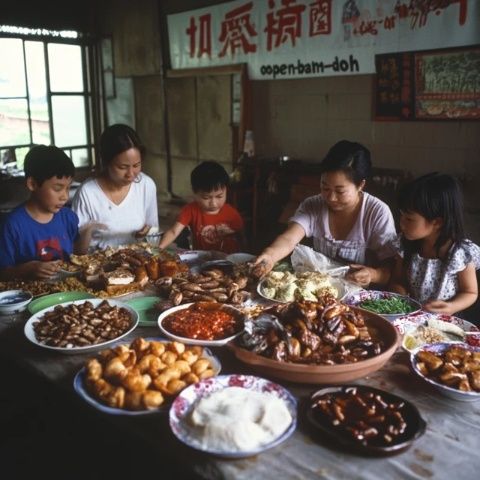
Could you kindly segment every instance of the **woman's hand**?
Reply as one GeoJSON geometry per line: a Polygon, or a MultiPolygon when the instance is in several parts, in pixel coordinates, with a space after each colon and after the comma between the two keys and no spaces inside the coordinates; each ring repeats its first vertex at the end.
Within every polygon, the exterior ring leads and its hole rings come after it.
{"type": "Polygon", "coordinates": [[[438,300],[434,300],[426,303],[421,307],[425,310],[434,313],[438,313],[452,315],[457,311],[451,303],[446,301],[438,300]]]}
{"type": "Polygon", "coordinates": [[[151,227],[150,225],[146,224],[138,231],[134,234],[135,238],[141,238],[145,237],[148,233],[151,227]]]}
{"type": "Polygon", "coordinates": [[[265,253],[261,253],[263,254],[259,255],[253,264],[251,271],[252,275],[257,278],[260,278],[264,276],[272,270],[274,262],[270,254],[265,253]]]}
{"type": "Polygon", "coordinates": [[[345,278],[363,287],[368,287],[372,281],[372,269],[363,265],[355,264],[351,264],[350,267],[351,270],[348,272],[345,278]]]}

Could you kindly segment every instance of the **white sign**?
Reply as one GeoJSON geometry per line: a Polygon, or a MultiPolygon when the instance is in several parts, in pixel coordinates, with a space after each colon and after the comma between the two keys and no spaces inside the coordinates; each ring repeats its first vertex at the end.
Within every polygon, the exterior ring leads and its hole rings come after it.
{"type": "Polygon", "coordinates": [[[168,16],[169,43],[172,69],[207,67],[243,63],[248,63],[250,79],[294,78],[375,73],[375,54],[394,52],[424,50],[480,44],[480,0],[426,0],[420,1],[402,0],[240,0],[168,16]]]}

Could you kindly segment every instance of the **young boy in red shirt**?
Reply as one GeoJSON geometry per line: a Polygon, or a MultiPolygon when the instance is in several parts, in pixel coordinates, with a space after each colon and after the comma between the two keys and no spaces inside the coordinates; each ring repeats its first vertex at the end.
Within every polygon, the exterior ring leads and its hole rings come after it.
{"type": "Polygon", "coordinates": [[[159,249],[164,249],[176,239],[187,225],[191,228],[193,240],[193,248],[201,250],[214,250],[229,253],[234,253],[240,251],[241,239],[244,223],[237,209],[226,203],[227,189],[229,182],[229,177],[225,169],[218,163],[211,161],[204,161],[191,172],[191,183],[195,200],[183,207],[174,225],[165,232],[159,244],[159,249]]]}

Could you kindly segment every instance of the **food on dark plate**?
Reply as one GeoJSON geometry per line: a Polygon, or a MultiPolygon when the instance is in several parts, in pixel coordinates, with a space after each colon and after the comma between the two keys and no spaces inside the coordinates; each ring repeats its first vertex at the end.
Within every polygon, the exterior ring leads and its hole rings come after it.
{"type": "Polygon", "coordinates": [[[253,321],[247,321],[245,325],[245,333],[239,337],[237,344],[241,347],[277,361],[323,365],[330,365],[357,362],[380,354],[385,346],[380,339],[375,339],[367,328],[362,314],[346,305],[340,303],[330,296],[326,296],[317,302],[295,302],[271,307],[253,321]]]}
{"type": "Polygon", "coordinates": [[[423,422],[414,406],[391,394],[369,387],[352,385],[343,387],[327,388],[313,395],[308,413],[309,418],[313,420],[314,424],[325,428],[337,438],[343,439],[347,443],[363,447],[384,448],[392,448],[409,440],[418,433],[422,434],[422,426],[423,422]]]}
{"type": "Polygon", "coordinates": [[[87,390],[102,403],[113,408],[132,410],[153,410],[158,408],[164,403],[166,398],[172,397],[189,385],[210,377],[215,376],[215,372],[209,359],[204,357],[204,351],[202,347],[196,346],[189,347],[179,342],[172,342],[148,341],[140,337],[134,340],[130,345],[119,345],[111,349],[102,351],[95,357],[87,361],[85,365],[85,379],[87,390]]]}
{"type": "Polygon", "coordinates": [[[175,311],[164,318],[162,325],[167,331],[179,337],[202,340],[218,340],[230,337],[236,334],[241,327],[238,317],[232,312],[224,308],[223,305],[215,302],[198,302],[191,305],[190,307],[175,311]]]}
{"type": "Polygon", "coordinates": [[[466,392],[480,392],[480,352],[472,351],[459,345],[451,345],[440,353],[436,353],[425,350],[418,351],[415,357],[416,366],[422,375],[441,384],[466,392]]]}
{"type": "Polygon", "coordinates": [[[71,304],[66,306],[58,305],[52,310],[45,313],[38,322],[34,322],[33,326],[36,338],[39,342],[49,346],[65,348],[81,347],[105,342],[116,338],[120,336],[132,327],[132,318],[130,312],[124,308],[110,305],[107,301],[103,301],[95,308],[91,302],[87,301],[81,304],[71,304]]]}

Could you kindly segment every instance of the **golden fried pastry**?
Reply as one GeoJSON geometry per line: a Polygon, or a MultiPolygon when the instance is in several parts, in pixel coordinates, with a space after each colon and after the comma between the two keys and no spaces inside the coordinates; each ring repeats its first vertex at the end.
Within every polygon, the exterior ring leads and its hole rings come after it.
{"type": "Polygon", "coordinates": [[[156,409],[164,403],[165,398],[175,395],[187,386],[214,375],[209,359],[201,357],[203,351],[202,347],[187,347],[183,344],[178,342],[167,343],[155,341],[150,342],[142,338],[136,338],[130,346],[120,345],[112,349],[105,350],[86,362],[86,386],[93,396],[103,403],[114,408],[124,408],[130,410],[156,409]]]}

